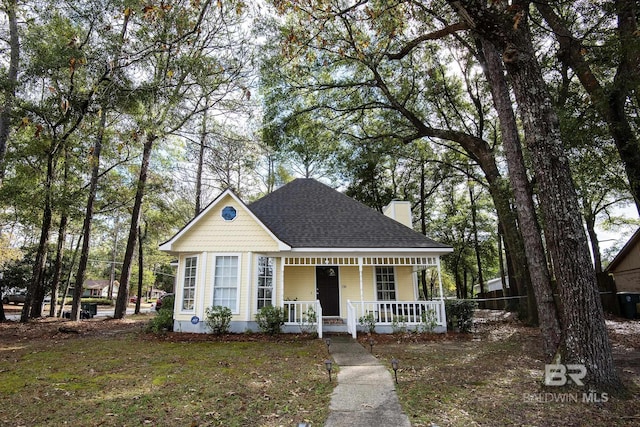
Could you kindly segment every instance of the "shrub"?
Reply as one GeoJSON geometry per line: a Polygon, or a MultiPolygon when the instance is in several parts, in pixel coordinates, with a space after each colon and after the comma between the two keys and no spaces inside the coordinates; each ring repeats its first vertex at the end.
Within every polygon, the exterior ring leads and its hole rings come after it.
{"type": "Polygon", "coordinates": [[[458,328],[460,332],[466,333],[471,332],[473,321],[474,310],[476,307],[476,302],[468,300],[445,300],[445,306],[448,328],[453,329],[458,328]]]}
{"type": "Polygon", "coordinates": [[[281,328],[284,324],[287,318],[285,311],[282,307],[266,306],[260,309],[260,310],[256,315],[256,321],[261,331],[270,335],[276,335],[281,332],[281,328]]]}
{"type": "Polygon", "coordinates": [[[432,333],[437,325],[437,315],[435,309],[428,309],[421,313],[421,323],[416,327],[416,332],[423,333],[432,333]]]}
{"type": "Polygon", "coordinates": [[[230,324],[232,316],[232,311],[228,307],[220,306],[214,306],[206,308],[205,312],[206,316],[205,321],[206,325],[211,329],[212,333],[218,335],[226,333],[229,331],[230,324]]]}
{"type": "Polygon", "coordinates": [[[406,323],[408,319],[406,316],[396,315],[394,315],[392,321],[392,330],[394,334],[399,334],[399,333],[403,334],[407,332],[407,327],[406,323]]]}
{"type": "Polygon", "coordinates": [[[300,328],[302,333],[314,333],[315,325],[317,320],[317,316],[314,307],[309,307],[302,315],[300,322],[300,328]]]}
{"type": "Polygon", "coordinates": [[[366,327],[369,333],[373,333],[375,330],[376,322],[375,317],[373,313],[369,313],[359,318],[359,324],[366,327]]]}
{"type": "Polygon", "coordinates": [[[173,309],[161,308],[154,317],[150,320],[148,325],[147,330],[154,333],[162,333],[173,330],[173,309]]]}

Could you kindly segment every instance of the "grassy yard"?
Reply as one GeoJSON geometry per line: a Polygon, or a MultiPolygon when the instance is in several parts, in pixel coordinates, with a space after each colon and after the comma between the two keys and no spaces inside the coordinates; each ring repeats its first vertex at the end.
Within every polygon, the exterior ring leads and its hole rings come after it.
{"type": "Polygon", "coordinates": [[[398,336],[394,339],[378,336],[379,344],[374,345],[374,354],[388,365],[393,356],[400,361],[398,392],[399,398],[413,426],[582,426],[640,426],[640,405],[638,400],[640,387],[640,322],[628,321],[616,322],[608,321],[617,367],[629,389],[625,396],[593,394],[581,388],[543,387],[544,364],[539,337],[539,330],[511,322],[490,322],[478,325],[471,335],[424,341],[408,335],[398,336]]]}
{"type": "Polygon", "coordinates": [[[204,336],[186,340],[174,335],[159,338],[142,333],[136,320],[82,322],[78,333],[61,333],[58,329],[59,323],[32,325],[36,332],[23,325],[2,325],[0,341],[0,425],[5,426],[141,426],[289,426],[305,420],[319,426],[327,418],[329,400],[334,384],[328,384],[323,362],[326,357],[326,347],[322,341],[287,336],[276,342],[262,340],[225,342],[203,341],[204,336]]]}
{"type": "MultiPolygon", "coordinates": [[[[24,325],[16,323],[0,324],[0,425],[5,426],[247,426],[295,426],[304,421],[320,427],[325,421],[334,382],[328,384],[323,362],[327,356],[325,342],[292,335],[271,339],[256,334],[228,336],[223,343],[209,335],[171,334],[156,337],[142,331],[146,318],[132,318],[122,321],[91,320],[78,323],[45,321],[24,325]],[[60,327],[74,327],[78,333],[62,333],[60,327]]],[[[640,385],[640,322],[608,321],[617,365],[629,389],[628,397],[598,395],[596,401],[583,402],[583,390],[541,387],[544,370],[538,330],[515,323],[484,319],[467,335],[451,334],[434,336],[396,335],[374,335],[373,353],[387,366],[393,357],[400,359],[398,392],[401,403],[414,426],[617,426],[640,426],[640,406],[637,399],[640,385]]],[[[369,350],[366,335],[361,340],[369,350]]]]}

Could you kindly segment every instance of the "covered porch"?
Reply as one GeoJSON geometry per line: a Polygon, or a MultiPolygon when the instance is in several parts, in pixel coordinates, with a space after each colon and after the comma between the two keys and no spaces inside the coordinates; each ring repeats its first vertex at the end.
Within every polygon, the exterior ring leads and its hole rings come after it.
{"type": "Polygon", "coordinates": [[[348,333],[355,338],[358,331],[364,332],[373,326],[378,333],[390,333],[399,328],[411,330],[446,332],[446,316],[444,305],[439,255],[417,256],[412,254],[384,255],[337,256],[330,254],[316,254],[312,256],[286,256],[278,258],[279,272],[275,292],[275,305],[284,307],[287,318],[284,328],[285,332],[316,332],[320,338],[327,332],[348,333]],[[437,296],[430,300],[425,300],[419,289],[418,272],[434,268],[437,273],[437,296]]]}

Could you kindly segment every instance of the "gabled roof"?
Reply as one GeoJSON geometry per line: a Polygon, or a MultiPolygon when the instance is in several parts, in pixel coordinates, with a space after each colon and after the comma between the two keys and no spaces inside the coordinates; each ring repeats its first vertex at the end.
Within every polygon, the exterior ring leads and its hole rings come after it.
{"type": "Polygon", "coordinates": [[[623,260],[634,247],[639,240],[640,242],[640,227],[627,242],[624,246],[620,251],[605,269],[606,272],[610,272],[615,269],[618,264],[623,260]]]}
{"type": "Polygon", "coordinates": [[[198,215],[193,218],[180,230],[170,239],[160,245],[159,249],[165,251],[171,251],[173,243],[181,237],[202,218],[208,215],[213,208],[227,196],[231,197],[239,205],[245,207],[254,220],[277,242],[281,250],[286,250],[291,248],[280,240],[250,211],[244,203],[231,189],[227,189],[206,206],[198,215]]]}
{"type": "Polygon", "coordinates": [[[313,179],[297,179],[247,206],[254,215],[282,241],[294,248],[339,248],[434,249],[449,252],[451,247],[436,242],[388,217],[341,193],[313,179]]]}

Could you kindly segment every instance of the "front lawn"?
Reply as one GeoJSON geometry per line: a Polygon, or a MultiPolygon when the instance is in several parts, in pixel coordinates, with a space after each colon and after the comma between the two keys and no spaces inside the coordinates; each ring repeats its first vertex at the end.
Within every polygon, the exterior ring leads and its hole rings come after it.
{"type": "MultiPolygon", "coordinates": [[[[390,367],[390,360],[395,357],[400,363],[397,389],[400,401],[413,426],[563,426],[640,426],[640,406],[638,402],[640,383],[640,322],[617,319],[607,321],[614,350],[614,358],[619,372],[628,389],[626,396],[596,394],[582,388],[543,387],[544,363],[538,329],[524,326],[514,321],[478,319],[472,334],[448,334],[448,336],[416,337],[409,334],[394,337],[374,335],[375,344],[372,350],[379,360],[390,367]]],[[[367,339],[363,337],[360,342],[369,350],[367,339]]]]}
{"type": "Polygon", "coordinates": [[[334,385],[327,382],[323,361],[326,357],[326,348],[323,341],[284,336],[277,340],[258,340],[222,342],[212,341],[212,337],[190,337],[176,334],[158,337],[141,332],[144,321],[82,321],[76,328],[79,333],[59,331],[60,326],[75,327],[73,323],[47,322],[34,325],[5,324],[0,326],[0,398],[3,404],[0,413],[0,425],[25,426],[69,425],[74,426],[132,426],[139,425],[162,426],[290,426],[305,421],[321,426],[327,417],[330,397],[334,385]]]}

